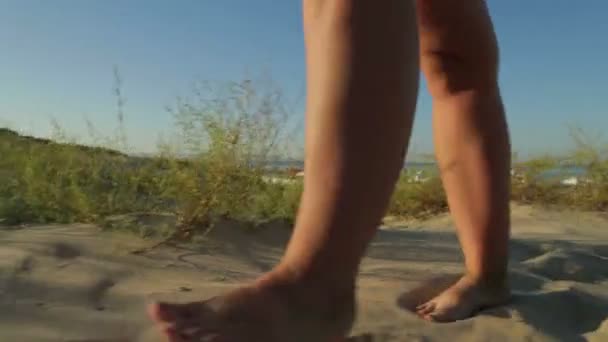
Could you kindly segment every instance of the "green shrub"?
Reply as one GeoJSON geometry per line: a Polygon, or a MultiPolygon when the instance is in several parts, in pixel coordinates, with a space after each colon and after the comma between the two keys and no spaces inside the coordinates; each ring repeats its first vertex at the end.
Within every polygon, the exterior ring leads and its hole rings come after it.
{"type": "Polygon", "coordinates": [[[416,183],[411,181],[410,177],[405,174],[400,177],[392,197],[388,212],[390,215],[407,218],[424,218],[447,210],[447,201],[441,181],[438,176],[434,176],[423,182],[416,183]]]}
{"type": "Polygon", "coordinates": [[[515,165],[516,174],[513,178],[512,191],[512,199],[517,202],[561,208],[597,211],[604,211],[608,209],[608,162],[606,150],[599,142],[590,142],[585,133],[580,130],[571,130],[575,148],[573,152],[563,157],[545,157],[535,158],[515,165]],[[561,167],[567,167],[581,169],[585,173],[576,175],[577,184],[566,185],[561,183],[561,177],[542,177],[549,171],[561,167]]]}

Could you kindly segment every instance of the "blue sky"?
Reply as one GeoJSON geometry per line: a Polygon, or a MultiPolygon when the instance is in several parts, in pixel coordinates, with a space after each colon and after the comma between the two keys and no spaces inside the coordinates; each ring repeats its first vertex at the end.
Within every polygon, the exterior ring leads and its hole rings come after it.
{"type": "MultiPolygon", "coordinates": [[[[114,65],[118,66],[124,80],[123,90],[128,101],[125,108],[130,142],[138,151],[154,151],[158,133],[171,130],[171,118],[164,108],[174,103],[177,96],[189,94],[193,82],[200,80],[238,80],[261,71],[269,72],[293,99],[301,98],[304,84],[304,60],[299,0],[178,0],[174,1],[162,0],[0,0],[0,123],[36,135],[44,136],[50,132],[49,118],[54,117],[72,134],[85,136],[85,116],[106,134],[115,126],[116,106],[112,91],[114,65]]],[[[501,84],[511,127],[514,149],[522,155],[563,151],[570,147],[566,124],[576,124],[594,133],[608,127],[608,114],[604,103],[608,96],[608,46],[605,42],[608,35],[608,2],[604,0],[573,1],[569,0],[489,0],[489,6],[496,26],[502,53],[501,84]]],[[[422,90],[411,147],[413,153],[431,152],[430,97],[422,90]]],[[[303,115],[301,105],[294,120],[301,120],[303,115]]]]}

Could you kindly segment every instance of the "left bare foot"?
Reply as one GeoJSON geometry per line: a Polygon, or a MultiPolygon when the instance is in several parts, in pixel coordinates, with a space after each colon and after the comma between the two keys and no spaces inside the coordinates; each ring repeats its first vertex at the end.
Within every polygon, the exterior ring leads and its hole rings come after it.
{"type": "Polygon", "coordinates": [[[354,294],[340,294],[336,297],[328,290],[331,286],[317,286],[303,283],[284,282],[282,278],[267,275],[256,283],[208,300],[183,304],[156,303],[149,307],[149,315],[170,342],[318,342],[343,341],[354,319],[354,294]]]}
{"type": "Polygon", "coordinates": [[[502,284],[498,286],[488,286],[479,281],[465,275],[459,279],[456,283],[429,301],[416,307],[416,313],[421,317],[429,321],[442,322],[451,322],[468,318],[476,314],[479,310],[504,304],[510,300],[510,290],[506,284],[502,284]]]}

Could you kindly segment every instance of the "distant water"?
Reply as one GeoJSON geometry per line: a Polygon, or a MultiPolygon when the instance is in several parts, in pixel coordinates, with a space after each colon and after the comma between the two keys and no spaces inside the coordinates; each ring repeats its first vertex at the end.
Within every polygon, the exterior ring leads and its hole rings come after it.
{"type": "MultiPolygon", "coordinates": [[[[286,169],[290,168],[303,169],[304,167],[304,162],[299,160],[277,160],[279,161],[274,161],[270,163],[269,167],[275,169],[286,169]]],[[[422,170],[431,170],[436,168],[436,164],[431,162],[405,162],[403,169],[422,170]]]]}
{"type": "MultiPolygon", "coordinates": [[[[541,173],[538,178],[545,180],[562,179],[572,177],[580,177],[587,174],[587,169],[580,166],[560,166],[541,173]]],[[[433,162],[405,162],[403,169],[415,171],[437,172],[437,164],[433,162]]],[[[280,160],[271,162],[269,168],[282,170],[290,168],[303,169],[304,167],[304,162],[299,160],[280,160]]]]}
{"type": "Polygon", "coordinates": [[[299,160],[278,160],[276,161],[270,162],[269,168],[282,170],[283,169],[287,169],[291,168],[302,169],[304,168],[304,162],[299,160]]]}
{"type": "Polygon", "coordinates": [[[540,173],[539,178],[543,180],[563,179],[573,177],[580,177],[585,176],[588,172],[586,168],[579,166],[560,166],[540,173]]]}

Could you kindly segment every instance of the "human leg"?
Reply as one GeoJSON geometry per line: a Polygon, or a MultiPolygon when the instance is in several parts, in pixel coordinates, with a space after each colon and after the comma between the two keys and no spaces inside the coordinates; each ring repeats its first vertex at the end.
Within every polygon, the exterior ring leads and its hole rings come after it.
{"type": "Polygon", "coordinates": [[[394,0],[378,2],[343,0],[304,0],[304,15],[307,69],[306,147],[304,191],[293,235],[282,260],[276,268],[250,285],[212,300],[181,305],[157,304],[150,307],[150,314],[172,341],[196,341],[213,334],[220,341],[289,341],[322,342],[347,333],[354,318],[354,286],[359,263],[386,209],[402,164],[402,148],[409,138],[418,87],[418,48],[413,1],[394,0]]]}
{"type": "Polygon", "coordinates": [[[486,5],[484,0],[445,1],[441,0],[417,0],[417,8],[420,38],[421,67],[427,79],[429,89],[433,99],[433,125],[436,156],[451,211],[465,258],[466,275],[453,286],[437,297],[419,307],[418,311],[423,317],[439,321],[451,321],[466,318],[485,306],[493,306],[504,302],[509,297],[506,282],[509,232],[510,146],[504,109],[498,85],[498,46],[486,5]]]}

